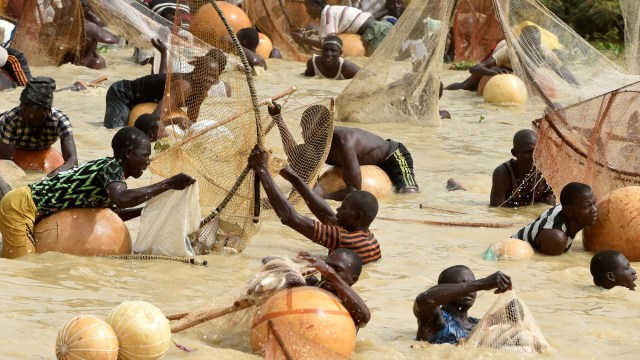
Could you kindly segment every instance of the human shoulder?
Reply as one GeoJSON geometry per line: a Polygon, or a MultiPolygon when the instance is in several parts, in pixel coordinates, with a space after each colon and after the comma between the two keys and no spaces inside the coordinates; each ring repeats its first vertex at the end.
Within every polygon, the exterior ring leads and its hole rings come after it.
{"type": "Polygon", "coordinates": [[[347,60],[344,60],[341,71],[344,78],[347,79],[351,79],[357,74],[360,69],[360,67],[354,63],[351,62],[347,60]]]}

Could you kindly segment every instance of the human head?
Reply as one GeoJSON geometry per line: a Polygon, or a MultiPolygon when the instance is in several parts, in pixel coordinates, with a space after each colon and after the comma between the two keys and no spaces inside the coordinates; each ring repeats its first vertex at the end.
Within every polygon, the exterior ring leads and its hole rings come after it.
{"type": "Polygon", "coordinates": [[[525,51],[530,50],[536,53],[541,53],[541,44],[542,46],[540,29],[536,26],[532,25],[527,25],[521,29],[521,31],[519,39],[520,45],[525,51]]]}
{"type": "MultiPolygon", "coordinates": [[[[444,269],[438,277],[438,284],[459,284],[461,283],[475,281],[475,276],[471,270],[467,266],[461,265],[457,265],[444,269]]],[[[460,297],[448,303],[464,311],[466,311],[472,307],[475,302],[476,297],[476,293],[474,292],[460,297]]]]}
{"type": "Polygon", "coordinates": [[[255,52],[259,44],[259,36],[258,31],[254,28],[244,28],[239,30],[237,34],[236,34],[239,41],[242,46],[254,52],[255,52]]]}
{"type": "Polygon", "coordinates": [[[529,129],[524,129],[517,131],[513,138],[513,147],[511,150],[511,154],[517,159],[519,166],[523,166],[524,169],[528,170],[532,168],[534,164],[533,159],[533,155],[538,137],[534,131],[529,129]]]}
{"type": "Polygon", "coordinates": [[[326,138],[326,134],[330,126],[331,115],[329,109],[322,105],[313,105],[303,111],[301,122],[301,129],[304,142],[308,144],[321,138],[326,138]]]}
{"type": "Polygon", "coordinates": [[[20,96],[20,108],[21,120],[36,128],[40,128],[44,127],[45,123],[51,112],[51,108],[53,101],[53,93],[56,87],[55,80],[49,77],[36,77],[29,81],[25,86],[20,96]]]}
{"type": "Polygon", "coordinates": [[[324,65],[332,67],[339,67],[339,60],[342,53],[342,48],[343,44],[341,39],[336,36],[328,36],[324,38],[322,44],[322,48],[321,55],[320,59],[324,65]]]}
{"type": "Polygon", "coordinates": [[[469,14],[458,20],[458,24],[459,22],[458,29],[458,34],[468,43],[474,36],[479,30],[479,20],[476,14],[469,14]]]}
{"type": "Polygon", "coordinates": [[[571,220],[575,221],[583,227],[593,225],[596,221],[598,210],[597,210],[595,197],[589,185],[577,182],[571,182],[562,189],[560,196],[560,201],[563,208],[563,212],[567,214],[571,220]]]}
{"type": "Polygon", "coordinates": [[[329,266],[333,268],[340,278],[346,282],[350,287],[358,281],[358,280],[362,270],[362,261],[359,255],[352,250],[344,248],[338,248],[330,253],[325,261],[329,266]]]}
{"type": "Polygon", "coordinates": [[[389,15],[394,17],[396,18],[400,18],[405,9],[405,5],[403,0],[387,0],[386,3],[386,8],[388,12],[389,15]]]}
{"type": "Polygon", "coordinates": [[[188,3],[182,0],[152,0],[149,4],[149,8],[154,12],[160,16],[166,19],[172,23],[175,23],[176,10],[179,14],[179,25],[182,27],[188,28],[190,21],[191,14],[190,7],[188,3]]]}
{"type": "Polygon", "coordinates": [[[378,211],[378,202],[374,195],[366,191],[356,190],[349,193],[344,199],[341,205],[337,210],[337,225],[341,226],[349,230],[368,228],[375,218],[378,211]]]}
{"type": "Polygon", "coordinates": [[[322,11],[325,7],[327,5],[326,0],[306,0],[305,2],[307,14],[311,17],[314,18],[320,18],[321,16],[322,11]]]}
{"type": "Polygon", "coordinates": [[[212,48],[203,56],[198,56],[188,63],[194,66],[192,73],[197,75],[196,80],[199,81],[208,88],[219,81],[220,74],[226,66],[227,62],[226,56],[224,52],[216,48],[212,48]]]}
{"type": "Polygon", "coordinates": [[[160,120],[160,116],[153,114],[142,114],[135,120],[134,127],[138,129],[148,136],[151,142],[157,141],[159,134],[161,121],[160,120]]]}
{"type": "Polygon", "coordinates": [[[125,126],[118,131],[112,139],[111,146],[113,150],[115,159],[119,160],[124,170],[125,177],[133,176],[135,178],[139,178],[150,163],[151,147],[150,141],[146,134],[134,127],[125,126]]]}
{"type": "Polygon", "coordinates": [[[593,277],[594,285],[610,289],[616,286],[622,286],[635,291],[635,281],[637,277],[636,271],[631,267],[627,258],[620,252],[612,250],[606,250],[595,254],[592,258],[590,264],[590,271],[593,277]]]}

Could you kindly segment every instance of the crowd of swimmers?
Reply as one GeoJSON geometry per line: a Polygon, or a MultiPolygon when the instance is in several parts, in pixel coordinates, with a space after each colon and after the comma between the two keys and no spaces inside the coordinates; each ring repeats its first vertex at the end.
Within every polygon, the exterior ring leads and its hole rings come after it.
{"type": "MultiPolygon", "coordinates": [[[[33,77],[23,55],[11,48],[0,48],[0,63],[22,89],[19,105],[0,115],[0,159],[14,159],[16,151],[43,150],[60,141],[64,163],[39,182],[13,189],[0,177],[0,227],[3,257],[16,258],[35,252],[34,225],[41,217],[69,208],[111,208],[125,221],[141,215],[140,204],[170,189],[183,190],[197,180],[186,174],[179,174],[146,187],[129,189],[125,181],[129,177],[139,178],[150,163],[151,143],[157,140],[166,124],[159,121],[163,113],[186,107],[186,115],[179,125],[185,127],[198,120],[201,105],[207,96],[231,96],[231,89],[219,76],[228,67],[225,52],[214,49],[189,61],[194,71],[172,75],[170,88],[181,90],[182,96],[167,97],[164,93],[167,77],[166,45],[154,38],[152,44],[160,55],[159,72],[133,80],[123,80],[113,83],[107,91],[104,127],[120,128],[111,140],[113,155],[79,165],[72,127],[68,116],[54,105],[55,80],[48,77],[33,77]],[[126,126],[133,106],[146,102],[157,103],[155,110],[138,118],[134,127],[126,126]]],[[[302,197],[315,219],[299,213],[276,184],[268,168],[268,153],[257,144],[248,159],[281,222],[329,251],[326,261],[304,252],[298,255],[321,273],[323,279],[309,279],[309,284],[322,287],[336,294],[351,314],[357,327],[365,326],[371,316],[364,300],[350,287],[358,280],[363,265],[380,260],[383,256],[380,244],[369,228],[379,210],[378,200],[370,193],[362,190],[361,165],[377,165],[388,174],[397,193],[419,193],[411,155],[403,144],[360,129],[335,126],[326,164],[341,168],[346,189],[327,194],[309,186],[292,166],[285,167],[279,173],[302,197]],[[342,201],[335,212],[325,199],[342,201]]],[[[519,130],[513,138],[512,159],[494,168],[489,206],[519,207],[541,202],[554,206],[511,236],[527,242],[542,255],[561,255],[569,250],[577,233],[596,222],[598,210],[593,192],[587,184],[573,182],[560,189],[559,202],[532,160],[538,136],[531,130],[519,130]]],[[[499,294],[513,288],[512,279],[501,271],[477,280],[469,267],[459,265],[442,270],[437,284],[416,296],[413,310],[418,322],[417,339],[435,343],[457,343],[468,335],[478,320],[467,315],[473,305],[477,290],[492,290],[499,294]]],[[[329,6],[322,0],[306,0],[310,16],[323,18],[320,29],[307,29],[296,37],[321,49],[321,55],[310,57],[304,75],[339,79],[351,79],[360,68],[341,58],[342,43],[337,33],[348,31],[363,35],[370,49],[375,49],[401,12],[401,1],[387,0],[387,18],[380,19],[353,7],[329,6]],[[306,35],[318,30],[322,41],[314,44],[306,35]]],[[[608,289],[620,285],[634,291],[636,274],[623,254],[615,251],[604,251],[593,255],[590,266],[595,284],[608,289]]],[[[448,85],[448,89],[471,89],[477,85],[478,75],[495,75],[511,69],[506,50],[500,48],[471,70],[472,76],[461,84],[448,85]]],[[[571,81],[575,79],[555,56],[541,47],[539,30],[525,27],[521,36],[539,45],[538,50],[556,71],[571,81]]],[[[257,30],[245,29],[239,33],[247,58],[255,55],[257,30]]],[[[182,4],[169,1],[151,1],[151,9],[168,18],[182,4]]],[[[274,103],[269,110],[284,140],[293,138],[280,116],[280,106],[274,103]]],[[[310,135],[303,133],[304,144],[285,143],[287,155],[313,148],[310,135]]],[[[318,121],[328,121],[328,109],[319,108],[318,121]]],[[[84,15],[96,24],[101,23],[88,8],[84,15]]],[[[253,57],[253,66],[266,66],[263,58],[253,57]]],[[[464,189],[452,179],[448,185],[449,190],[464,189]]],[[[278,57],[277,48],[271,55],[278,57]]]]}

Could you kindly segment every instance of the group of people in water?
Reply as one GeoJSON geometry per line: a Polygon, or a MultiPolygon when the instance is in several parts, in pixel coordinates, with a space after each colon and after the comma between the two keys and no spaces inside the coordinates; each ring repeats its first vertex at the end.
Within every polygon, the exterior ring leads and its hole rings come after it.
{"type": "MultiPolygon", "coordinates": [[[[176,73],[169,79],[173,97],[164,93],[167,77],[166,46],[156,38],[151,42],[161,55],[159,73],[132,80],[122,80],[112,84],[107,92],[104,127],[119,129],[111,141],[113,156],[101,158],[79,165],[70,119],[52,104],[56,81],[48,77],[33,77],[20,54],[0,48],[0,65],[9,67],[23,88],[18,106],[0,115],[0,159],[14,159],[16,151],[44,150],[60,139],[64,164],[48,174],[42,181],[12,189],[0,177],[0,228],[3,258],[16,258],[35,252],[34,225],[39,219],[55,212],[71,208],[111,208],[125,221],[141,215],[140,204],[168,190],[183,190],[197,180],[186,174],[179,174],[149,186],[133,189],[127,188],[126,178],[139,178],[150,164],[151,143],[163,135],[164,124],[160,119],[181,108],[186,108],[186,115],[176,123],[184,128],[199,120],[200,106],[208,96],[232,96],[230,87],[219,76],[227,67],[227,55],[216,48],[189,61],[194,71],[187,73],[176,73]],[[127,126],[131,108],[145,102],[157,103],[155,110],[138,118],[133,127],[127,126]]],[[[309,279],[308,285],[323,287],[337,295],[352,316],[357,327],[366,326],[371,314],[363,300],[351,287],[359,278],[363,265],[380,260],[383,256],[380,244],[369,228],[379,212],[378,200],[370,193],[362,190],[361,165],[377,165],[388,174],[397,193],[419,193],[411,155],[403,144],[360,129],[335,126],[326,164],[341,168],[346,189],[332,193],[322,193],[313,188],[289,165],[278,173],[301,195],[315,219],[300,214],[276,184],[268,167],[268,153],[257,144],[248,159],[281,222],[330,251],[325,261],[304,252],[298,255],[319,271],[323,279],[309,279]],[[342,201],[335,212],[324,199],[342,201]]],[[[511,236],[524,241],[544,255],[561,255],[569,250],[577,233],[595,222],[597,215],[596,198],[588,185],[576,182],[568,183],[561,191],[558,206],[554,193],[534,164],[533,155],[538,135],[531,130],[519,130],[513,138],[512,159],[494,168],[489,206],[520,207],[540,202],[554,206],[511,236]]],[[[513,288],[512,279],[501,271],[477,280],[469,267],[459,265],[442,270],[437,284],[416,297],[413,310],[418,322],[417,339],[435,343],[457,343],[468,335],[478,320],[467,315],[473,305],[478,290],[492,290],[499,294],[513,288]]],[[[323,0],[307,0],[309,13],[324,19],[319,30],[321,55],[313,55],[307,63],[305,75],[347,80],[356,74],[359,67],[341,58],[343,42],[336,36],[341,30],[362,34],[372,52],[394,23],[388,19],[379,21],[366,12],[350,7],[328,6],[323,0]]],[[[624,255],[615,251],[605,251],[594,255],[591,262],[591,272],[596,285],[606,288],[621,286],[634,290],[637,276],[624,255]]],[[[448,85],[448,89],[472,89],[478,80],[477,76],[498,74],[511,68],[506,50],[499,49],[470,71],[473,76],[460,84],[448,85]]],[[[255,29],[238,33],[249,56],[255,55],[256,33],[255,29]]],[[[541,52],[566,79],[575,79],[552,54],[540,48],[541,52]]],[[[276,104],[268,110],[285,138],[287,130],[279,119],[280,107],[276,104]]],[[[539,31],[525,27],[521,36],[539,43],[539,31]]],[[[387,0],[389,13],[400,16],[399,5],[402,1],[387,0]]],[[[449,190],[464,189],[461,184],[450,180],[449,190]]],[[[255,58],[254,65],[267,67],[264,59],[255,58]]],[[[301,40],[308,41],[303,33],[298,35],[301,40]]],[[[155,4],[162,12],[167,8],[155,4]]]]}

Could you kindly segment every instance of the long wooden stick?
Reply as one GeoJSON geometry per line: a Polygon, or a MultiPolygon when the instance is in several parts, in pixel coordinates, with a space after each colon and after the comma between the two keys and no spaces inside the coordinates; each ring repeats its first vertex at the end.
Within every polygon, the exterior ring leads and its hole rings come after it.
{"type": "Polygon", "coordinates": [[[389,221],[410,222],[428,225],[446,226],[467,227],[476,227],[499,228],[509,228],[513,227],[524,226],[524,224],[508,223],[491,223],[469,222],[442,221],[427,220],[406,218],[385,217],[378,217],[375,219],[389,221]]]}
{"type": "Polygon", "coordinates": [[[223,308],[218,308],[206,310],[202,310],[189,313],[174,314],[166,316],[168,320],[177,319],[179,320],[170,326],[172,333],[176,333],[203,323],[226,315],[235,312],[251,307],[254,303],[252,300],[245,298],[235,301],[233,305],[223,308]]]}

